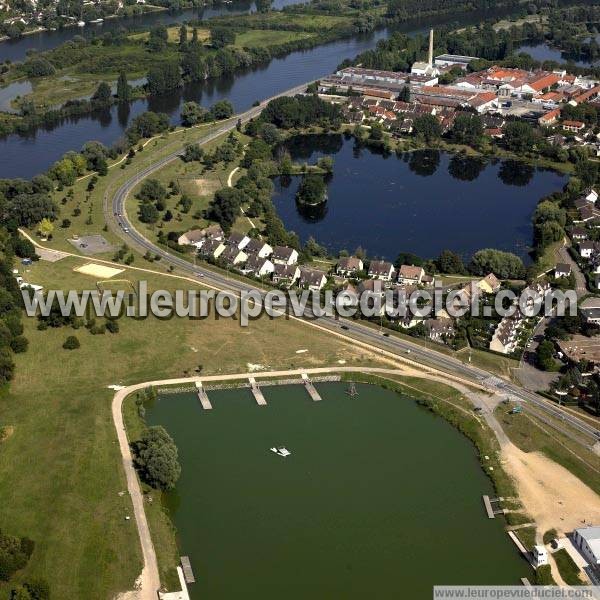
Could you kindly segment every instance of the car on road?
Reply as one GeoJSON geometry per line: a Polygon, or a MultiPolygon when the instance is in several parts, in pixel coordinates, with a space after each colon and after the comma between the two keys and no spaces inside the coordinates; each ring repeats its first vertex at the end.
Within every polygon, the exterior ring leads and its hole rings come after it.
{"type": "Polygon", "coordinates": [[[341,329],[345,330],[349,330],[349,327],[345,325],[341,325],[341,329]]]}
{"type": "Polygon", "coordinates": [[[129,232],[129,228],[124,226],[123,229],[124,232],[127,233],[129,232]]]}

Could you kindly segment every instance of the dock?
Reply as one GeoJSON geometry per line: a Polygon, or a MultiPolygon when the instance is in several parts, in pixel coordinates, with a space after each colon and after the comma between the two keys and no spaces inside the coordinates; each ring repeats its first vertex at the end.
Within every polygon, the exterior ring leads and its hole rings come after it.
{"type": "Polygon", "coordinates": [[[198,397],[203,409],[207,410],[211,410],[212,406],[208,397],[205,391],[201,382],[197,380],[196,385],[198,397]]]}
{"type": "Polygon", "coordinates": [[[262,391],[256,382],[255,377],[249,377],[249,381],[252,393],[256,401],[259,406],[266,406],[267,403],[262,391]]]}
{"type": "Polygon", "coordinates": [[[531,587],[531,584],[527,578],[521,578],[521,582],[523,586],[527,587],[531,587]]]}
{"type": "Polygon", "coordinates": [[[525,557],[527,561],[531,563],[532,561],[530,552],[525,548],[515,533],[511,531],[507,531],[508,535],[515,544],[520,552],[525,557]]]}
{"type": "Polygon", "coordinates": [[[504,514],[505,510],[499,507],[494,508],[493,503],[497,503],[501,502],[505,499],[501,497],[495,498],[491,498],[487,495],[483,495],[482,497],[484,505],[488,518],[494,519],[496,514],[504,514]]]}
{"type": "Polygon", "coordinates": [[[306,373],[303,373],[302,376],[306,390],[307,390],[313,401],[321,401],[322,399],[311,381],[306,373]]]}
{"type": "Polygon", "coordinates": [[[188,584],[195,583],[195,578],[192,569],[189,557],[187,556],[181,556],[180,559],[182,569],[185,581],[188,584]]]}

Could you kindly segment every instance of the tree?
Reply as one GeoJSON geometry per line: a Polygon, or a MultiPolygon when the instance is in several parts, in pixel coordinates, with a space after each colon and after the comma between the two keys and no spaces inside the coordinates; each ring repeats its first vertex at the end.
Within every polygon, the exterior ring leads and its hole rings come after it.
{"type": "Polygon", "coordinates": [[[451,132],[452,139],[459,143],[476,146],[480,143],[483,136],[483,125],[481,119],[478,115],[467,113],[460,113],[455,120],[451,132]]]}
{"type": "Polygon", "coordinates": [[[147,202],[141,202],[139,209],[139,215],[140,221],[146,223],[151,224],[156,223],[159,219],[160,215],[158,209],[154,204],[147,202]]]}
{"type": "Polygon", "coordinates": [[[38,226],[38,231],[40,235],[47,238],[51,235],[54,230],[54,226],[52,222],[47,217],[42,219],[38,226]]]}
{"type": "Polygon", "coordinates": [[[202,147],[198,144],[187,144],[185,147],[184,152],[182,156],[182,161],[187,162],[200,161],[204,155],[204,151],[202,147]]]}
{"type": "Polygon", "coordinates": [[[112,97],[112,91],[110,85],[105,82],[101,82],[92,96],[92,101],[99,105],[104,106],[108,105],[111,101],[112,97]]]}
{"type": "Polygon", "coordinates": [[[147,75],[147,86],[148,90],[151,95],[161,95],[167,92],[179,88],[182,82],[179,63],[175,61],[160,63],[150,69],[147,75]]]}
{"type": "Polygon", "coordinates": [[[324,180],[322,176],[317,174],[307,174],[304,175],[296,195],[296,201],[300,204],[313,206],[324,203],[327,198],[327,188],[324,180]]]}
{"type": "Polygon", "coordinates": [[[436,261],[437,267],[441,273],[450,274],[460,274],[464,273],[465,269],[462,259],[459,255],[449,250],[443,250],[436,261]]]}
{"type": "Polygon", "coordinates": [[[470,269],[474,274],[482,276],[492,272],[497,276],[503,279],[507,279],[511,278],[516,279],[523,277],[525,270],[521,259],[517,256],[511,253],[493,249],[482,249],[475,253],[471,260],[470,269]]]}
{"type": "Polygon", "coordinates": [[[148,47],[151,52],[160,52],[164,50],[168,41],[168,32],[167,28],[163,25],[158,25],[150,30],[148,42],[148,47]]]}
{"type": "Polygon", "coordinates": [[[16,256],[20,258],[28,258],[35,259],[39,258],[36,253],[35,247],[32,242],[27,239],[19,237],[13,241],[13,250],[16,256]]]}
{"type": "Polygon", "coordinates": [[[155,202],[164,200],[167,196],[167,191],[163,184],[159,180],[151,178],[152,179],[145,179],[137,196],[141,201],[155,202]]]}
{"type": "Polygon", "coordinates": [[[13,220],[18,226],[31,227],[38,223],[45,218],[53,220],[58,216],[58,210],[52,199],[45,194],[34,193],[36,194],[18,194],[6,202],[2,208],[2,217],[5,223],[13,220]]]}
{"type": "Polygon", "coordinates": [[[179,44],[180,50],[184,50],[187,46],[187,40],[188,34],[186,25],[183,23],[180,28],[179,31],[179,44]]]}
{"type": "Polygon", "coordinates": [[[117,97],[120,102],[129,102],[131,99],[131,87],[128,83],[127,78],[125,71],[121,71],[117,83],[117,97]]]}
{"type": "MultiPolygon", "coordinates": [[[[410,252],[400,252],[396,258],[393,265],[397,268],[404,264],[411,265],[420,266],[424,266],[425,262],[422,258],[410,252]]],[[[355,251],[355,255],[357,255],[355,251]]]]}
{"type": "Polygon", "coordinates": [[[554,346],[552,342],[548,340],[543,340],[538,346],[536,352],[536,363],[539,368],[545,371],[552,371],[556,370],[556,364],[553,357],[554,351],[554,346]]]}
{"type": "Polygon", "coordinates": [[[130,126],[125,132],[131,144],[137,143],[142,138],[147,138],[165,131],[169,128],[169,119],[167,115],[163,113],[155,113],[151,111],[147,111],[134,118],[130,126]]]}
{"type": "Polygon", "coordinates": [[[221,120],[226,119],[232,116],[234,112],[233,104],[228,100],[220,100],[213,105],[210,110],[210,114],[214,120],[221,120]]]}
{"type": "Polygon", "coordinates": [[[208,111],[197,103],[192,101],[183,103],[181,114],[181,121],[183,126],[190,127],[206,121],[208,115],[208,111]]]}
{"type": "Polygon", "coordinates": [[[222,48],[228,45],[235,43],[235,32],[229,28],[223,27],[212,27],[210,31],[210,35],[211,45],[217,49],[222,48]]]}
{"type": "Polygon", "coordinates": [[[177,448],[173,440],[166,430],[160,426],[153,426],[148,428],[140,440],[133,444],[134,462],[142,480],[156,489],[167,490],[173,489],[181,473],[181,468],[178,461],[178,453],[177,448]]]}
{"type": "Polygon", "coordinates": [[[239,213],[240,207],[247,198],[243,191],[236,188],[222,188],[216,192],[212,202],[208,210],[208,217],[213,220],[218,222],[226,233],[229,232],[239,213]]]}
{"type": "Polygon", "coordinates": [[[66,349],[71,350],[80,348],[80,343],[77,337],[75,336],[68,336],[63,344],[63,348],[66,349]]]}
{"type": "Polygon", "coordinates": [[[430,142],[441,137],[442,131],[441,126],[437,118],[430,114],[425,114],[415,119],[413,126],[413,131],[416,136],[425,140],[426,142],[430,142]]]}
{"type": "Polygon", "coordinates": [[[523,121],[522,120],[508,122],[504,128],[504,142],[507,148],[517,153],[521,153],[532,150],[536,140],[535,133],[531,125],[523,121]]]}
{"type": "Polygon", "coordinates": [[[566,211],[557,204],[549,200],[544,200],[537,205],[534,215],[533,220],[535,224],[540,224],[551,221],[557,222],[560,226],[564,226],[566,223],[566,211]]]}

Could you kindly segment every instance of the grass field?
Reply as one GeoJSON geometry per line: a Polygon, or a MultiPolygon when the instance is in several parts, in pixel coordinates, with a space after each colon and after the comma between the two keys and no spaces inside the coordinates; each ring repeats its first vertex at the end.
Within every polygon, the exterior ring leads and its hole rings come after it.
{"type": "Polygon", "coordinates": [[[315,37],[315,33],[290,31],[268,30],[263,30],[257,29],[247,31],[236,36],[235,45],[239,47],[253,47],[277,45],[299,40],[309,39],[315,37]]]}
{"type": "MultiPolygon", "coordinates": [[[[201,364],[203,374],[246,372],[249,364],[278,369],[331,364],[343,359],[348,364],[374,364],[371,354],[344,344],[337,339],[291,321],[260,319],[244,330],[231,320],[146,320],[121,319],[118,334],[93,335],[86,329],[61,328],[38,331],[35,319],[25,319],[26,335],[30,342],[28,353],[18,356],[16,378],[2,398],[2,425],[12,427],[14,433],[1,445],[0,462],[4,485],[0,486],[0,529],[16,535],[27,535],[37,543],[30,565],[15,580],[25,580],[31,575],[49,578],[55,599],[103,599],[131,587],[140,570],[140,556],[134,522],[124,520],[131,513],[128,497],[119,493],[126,489],[110,412],[112,393],[106,386],[193,374],[201,364]],[[62,345],[68,335],[77,335],[82,347],[74,351],[63,350],[62,345]]],[[[47,288],[58,285],[65,289],[94,289],[96,279],[71,270],[86,261],[68,257],[56,263],[35,263],[27,275],[47,288]]],[[[176,280],[160,275],[144,275],[151,289],[175,287],[176,280]]],[[[129,270],[118,277],[136,282],[140,275],[129,270]]],[[[9,586],[1,584],[0,599],[7,599],[9,586]]]]}
{"type": "Polygon", "coordinates": [[[584,583],[580,576],[581,571],[569,554],[564,548],[562,548],[553,553],[553,556],[563,581],[568,585],[572,586],[583,585],[584,583]]]}

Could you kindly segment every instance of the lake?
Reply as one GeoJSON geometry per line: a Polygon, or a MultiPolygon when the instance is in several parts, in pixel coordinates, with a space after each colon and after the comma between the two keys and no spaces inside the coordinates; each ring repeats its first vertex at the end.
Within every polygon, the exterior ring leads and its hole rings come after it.
{"type": "Polygon", "coordinates": [[[197,582],[189,587],[192,599],[209,598],[305,599],[310,598],[390,598],[431,599],[433,584],[519,584],[519,579],[532,573],[503,530],[503,519],[488,520],[480,496],[494,493],[490,481],[481,470],[472,444],[444,420],[421,408],[411,399],[377,387],[358,385],[359,397],[347,397],[344,384],[316,384],[324,401],[313,403],[302,386],[264,387],[268,407],[257,406],[248,390],[209,391],[214,410],[203,411],[195,394],[162,395],[146,412],[147,423],[164,425],[179,447],[182,475],[168,503],[177,529],[181,555],[189,555],[197,582]],[[269,448],[284,445],[293,453],[287,459],[273,454],[269,448]]]}
{"type": "Polygon", "coordinates": [[[297,205],[294,198],[302,177],[276,178],[273,201],[278,213],[287,229],[296,232],[304,243],[311,236],[334,254],[343,249],[353,252],[360,245],[370,256],[394,260],[400,251],[410,251],[424,258],[436,257],[443,249],[450,249],[468,258],[477,250],[491,247],[516,253],[525,259],[532,241],[531,217],[539,199],[560,188],[566,183],[566,177],[553,171],[539,169],[514,161],[485,162],[480,159],[434,151],[423,151],[385,156],[379,152],[357,145],[352,137],[347,139],[340,135],[298,136],[286,144],[293,160],[313,164],[322,156],[332,156],[335,162],[334,173],[328,183],[328,201],[320,208],[308,210],[297,205]]]}
{"type": "Polygon", "coordinates": [[[539,43],[541,44],[529,45],[524,45],[518,48],[515,52],[515,54],[523,52],[528,54],[534,59],[538,61],[553,61],[561,63],[570,62],[578,66],[586,67],[598,64],[598,61],[592,62],[584,60],[580,60],[564,52],[545,43],[539,43]]]}

